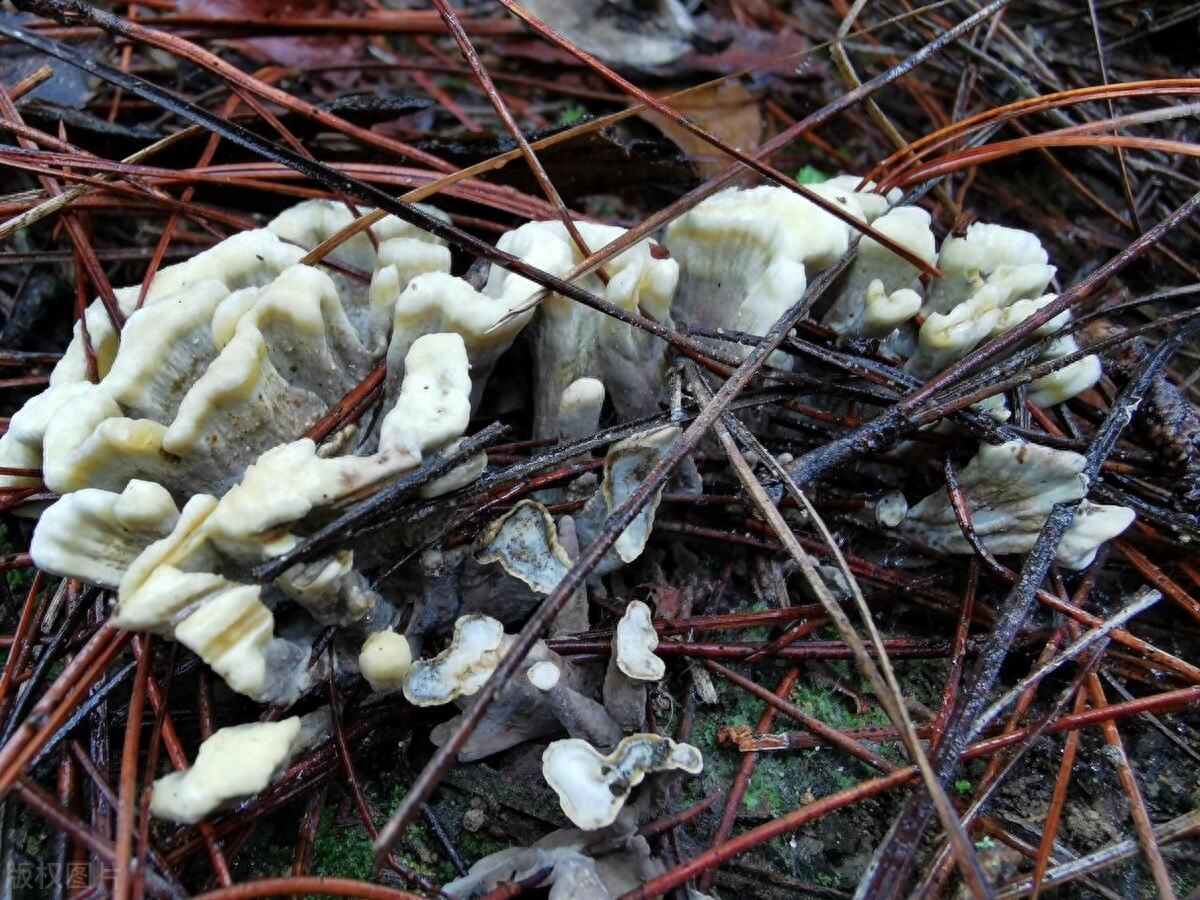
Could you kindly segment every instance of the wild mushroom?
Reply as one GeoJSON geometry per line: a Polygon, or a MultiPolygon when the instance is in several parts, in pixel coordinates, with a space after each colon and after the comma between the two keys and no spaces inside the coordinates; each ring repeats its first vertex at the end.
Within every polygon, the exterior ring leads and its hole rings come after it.
{"type": "MultiPolygon", "coordinates": [[[[237,234],[183,262],[159,270],[149,287],[144,300],[146,310],[173,297],[182,301],[196,290],[206,294],[212,281],[219,283],[226,294],[239,289],[266,284],[299,258],[304,251],[285,243],[269,231],[255,230],[237,234]]],[[[83,389],[90,389],[88,355],[84,348],[84,326],[77,323],[73,339],[51,375],[49,388],[14,413],[8,430],[0,439],[0,467],[38,468],[41,464],[46,430],[61,404],[83,389]]],[[[98,373],[102,379],[109,373],[118,351],[117,336],[101,303],[98,299],[86,308],[84,319],[98,373]]],[[[138,303],[140,287],[117,288],[116,298],[123,313],[130,317],[138,303]]],[[[27,476],[0,476],[0,487],[21,487],[36,483],[27,476]]]]}
{"type": "Polygon", "coordinates": [[[375,691],[391,690],[401,686],[406,675],[411,668],[413,659],[409,643],[404,636],[389,629],[371,634],[364,643],[359,653],[358,664],[361,673],[375,691]]]}
{"type": "Polygon", "coordinates": [[[600,380],[590,377],[583,377],[572,382],[563,390],[559,404],[558,439],[563,443],[568,443],[593,436],[597,432],[600,417],[606,394],[604,385],[600,380]]]}
{"type": "Polygon", "coordinates": [[[561,808],[569,820],[579,828],[593,830],[610,825],[616,818],[633,788],[640,784],[648,774],[674,770],[697,774],[703,769],[703,759],[698,748],[654,734],[635,734],[623,739],[612,753],[605,756],[585,741],[574,738],[552,742],[543,753],[543,773],[547,782],[559,796],[561,808]]]}
{"type": "Polygon", "coordinates": [[[50,574],[69,574],[109,589],[117,588],[130,563],[149,545],[171,533],[178,519],[179,512],[168,491],[157,483],[134,480],[120,494],[94,489],[86,489],[66,495],[43,513],[31,543],[30,552],[36,565],[50,574]]]}
{"type": "Polygon", "coordinates": [[[221,728],[202,743],[192,767],[158,778],[154,783],[150,811],[154,817],[181,824],[194,824],[215,810],[233,801],[254,795],[263,790],[285,770],[294,756],[315,743],[328,727],[328,713],[320,712],[303,717],[294,716],[277,722],[259,722],[221,728]]]}
{"type": "MultiPolygon", "coordinates": [[[[621,418],[635,418],[656,412],[663,383],[664,345],[651,335],[552,292],[539,306],[530,329],[534,351],[534,433],[539,437],[559,436],[559,407],[564,389],[578,379],[587,375],[602,380],[621,418]]],[[[680,269],[674,259],[656,259],[648,241],[639,241],[603,264],[609,279],[605,285],[594,273],[577,281],[581,286],[628,311],[642,310],[659,321],[668,322],[680,269]]],[[[564,276],[584,257],[560,221],[530,222],[502,236],[496,246],[553,275],[564,276]]],[[[541,291],[535,283],[495,266],[491,268],[483,292],[494,297],[528,299],[541,291]]],[[[576,226],[592,251],[622,236],[625,229],[579,221],[576,226]]]]}
{"type": "Polygon", "coordinates": [[[613,748],[622,737],[622,730],[604,706],[573,688],[563,677],[561,668],[550,660],[543,660],[529,667],[525,676],[531,684],[545,695],[546,701],[561,725],[571,737],[579,738],[603,749],[613,748]]]}
{"type": "MultiPolygon", "coordinates": [[[[462,701],[479,690],[492,674],[512,645],[513,637],[504,634],[502,625],[496,620],[479,613],[459,618],[449,647],[431,660],[415,660],[404,680],[404,696],[416,706],[430,706],[462,701]]],[[[518,674],[505,685],[458,754],[461,762],[474,761],[552,732],[558,727],[558,721],[538,689],[524,676],[529,667],[547,659],[562,668],[562,660],[539,641],[522,664],[518,674]]],[[[444,743],[460,721],[456,718],[435,727],[429,738],[437,745],[444,743]]]]}
{"type": "MultiPolygon", "coordinates": [[[[981,443],[979,452],[960,472],[958,481],[971,514],[972,527],[990,552],[1000,554],[1028,552],[1056,504],[1085,498],[1089,482],[1083,470],[1087,461],[1079,454],[1019,441],[1011,441],[995,446],[981,443]]],[[[1093,504],[1083,499],[1073,522],[1056,551],[1058,562],[1066,568],[1081,569],[1092,563],[1099,545],[1125,530],[1134,521],[1134,511],[1125,507],[1093,504]]],[[[897,530],[948,554],[974,552],[962,534],[945,490],[935,492],[910,508],[897,530]]]]}
{"type": "Polygon", "coordinates": [[[499,621],[481,614],[462,616],[455,624],[453,636],[448,647],[433,658],[416,660],[404,678],[403,691],[406,698],[415,706],[443,705],[463,696],[471,696],[485,683],[501,660],[508,646],[502,625],[499,621]]]}
{"type": "Polygon", "coordinates": [[[613,653],[618,667],[626,676],[642,681],[659,681],[665,676],[665,663],[653,653],[659,643],[658,635],[653,626],[650,608],[643,601],[635,600],[628,604],[624,614],[616,626],[613,653]]]}
{"type": "Polygon", "coordinates": [[[423,335],[439,332],[454,332],[463,339],[473,376],[472,402],[477,403],[493,366],[532,317],[534,311],[521,308],[526,295],[510,291],[498,295],[478,291],[466,281],[442,272],[429,272],[414,277],[394,301],[392,338],[388,352],[389,378],[384,397],[394,396],[406,371],[404,359],[412,344],[423,335]]]}
{"type": "Polygon", "coordinates": [[[943,277],[931,281],[923,312],[944,314],[976,293],[983,284],[991,284],[1003,298],[1002,304],[1020,299],[1041,296],[1056,270],[1048,264],[1048,256],[1037,237],[1029,232],[989,223],[973,223],[962,237],[950,236],[942,243],[936,263],[943,277]]]}
{"type": "Polygon", "coordinates": [[[665,673],[665,663],[652,652],[658,645],[658,636],[652,625],[650,610],[644,602],[630,601],[616,628],[603,687],[605,705],[618,723],[627,731],[638,731],[644,720],[647,695],[646,683],[660,681],[665,673]]]}
{"type": "Polygon", "coordinates": [[[512,847],[487,856],[475,863],[466,875],[445,885],[443,889],[450,897],[474,900],[512,882],[526,883],[538,873],[545,873],[532,887],[549,887],[549,900],[611,900],[637,888],[664,870],[663,863],[653,858],[647,840],[636,832],[636,822],[630,817],[623,816],[602,834],[574,829],[563,829],[552,832],[528,847],[512,847]],[[605,845],[604,855],[589,856],[589,847],[595,845],[599,836],[605,845]]]}
{"type": "MultiPolygon", "coordinates": [[[[602,485],[575,520],[580,545],[585,546],[593,541],[608,518],[640,485],[648,473],[659,461],[681,431],[675,426],[667,426],[643,435],[639,435],[614,443],[606,455],[602,485]]],[[[621,562],[616,564],[607,559],[597,570],[600,575],[618,564],[631,562],[641,555],[650,534],[661,493],[661,488],[653,499],[623,531],[615,543],[614,552],[621,562]]]]}
{"type": "MultiPolygon", "coordinates": [[[[868,337],[884,337],[919,311],[922,299],[917,291],[919,269],[867,235],[859,243],[856,256],[840,285],[834,303],[821,320],[840,335],[856,335],[868,337]]],[[[897,207],[874,220],[872,227],[906,247],[928,262],[933,262],[936,252],[929,214],[917,207],[897,207]]]]}
{"type": "Polygon", "coordinates": [[[642,0],[638,3],[614,3],[603,0],[523,0],[522,5],[584,50],[611,64],[648,68],[667,65],[692,50],[695,27],[685,5],[678,0],[642,0]]]}

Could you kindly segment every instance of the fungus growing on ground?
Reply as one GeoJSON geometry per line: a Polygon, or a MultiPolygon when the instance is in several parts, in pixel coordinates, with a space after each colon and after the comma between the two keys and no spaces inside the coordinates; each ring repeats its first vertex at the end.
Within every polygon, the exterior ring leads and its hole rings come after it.
{"type": "Polygon", "coordinates": [[[412,665],[413,659],[408,640],[402,635],[390,630],[385,630],[371,634],[364,643],[359,653],[358,664],[361,673],[374,690],[379,691],[399,688],[412,665]]]}
{"type": "MultiPolygon", "coordinates": [[[[462,705],[486,683],[512,645],[514,638],[505,634],[501,622],[481,614],[470,614],[456,621],[451,645],[429,660],[416,660],[405,677],[403,688],[405,697],[416,706],[435,706],[455,702],[462,705]]],[[[565,663],[540,640],[521,665],[516,676],[507,682],[458,755],[463,762],[480,759],[521,743],[554,732],[559,722],[540,692],[525,675],[538,662],[549,660],[561,670],[565,663]]],[[[457,717],[436,727],[429,737],[439,746],[452,734],[458,722],[457,717]]]]}
{"type": "Polygon", "coordinates": [[[653,653],[659,642],[658,635],[653,626],[650,608],[643,601],[633,600],[627,606],[625,612],[617,625],[613,647],[617,666],[628,677],[643,681],[659,681],[665,674],[665,663],[653,653]]]}
{"type": "Polygon", "coordinates": [[[658,637],[652,625],[650,610],[642,601],[630,601],[616,627],[603,686],[605,705],[619,724],[627,731],[638,731],[644,720],[647,695],[646,683],[659,681],[665,675],[665,663],[652,652],[658,646],[658,637]]]}
{"type": "MultiPolygon", "coordinates": [[[[613,444],[606,455],[601,487],[586,504],[575,520],[580,545],[585,546],[593,541],[615,509],[619,508],[642,483],[652,468],[658,463],[681,432],[677,426],[667,426],[647,434],[631,437],[613,444]]],[[[597,574],[603,574],[639,558],[649,538],[662,491],[661,487],[652,499],[623,531],[605,560],[597,568],[597,574]]]]}
{"type": "Polygon", "coordinates": [[[510,882],[526,883],[536,875],[542,875],[531,887],[549,888],[549,900],[611,900],[637,888],[663,871],[663,863],[653,858],[647,840],[633,831],[636,823],[624,816],[601,836],[606,838],[603,853],[588,849],[597,843],[597,833],[572,829],[554,831],[527,847],[511,847],[485,857],[474,864],[466,875],[445,885],[443,889],[448,896],[468,900],[481,897],[510,882]]]}
{"type": "MultiPolygon", "coordinates": [[[[943,277],[930,279],[927,294],[917,278],[917,268],[868,236],[860,240],[855,260],[833,289],[831,305],[821,320],[842,337],[889,338],[884,349],[903,358],[905,371],[924,379],[957,361],[989,337],[1012,328],[1054,298],[1043,293],[1054,272],[1038,239],[1026,231],[978,222],[962,237],[948,237],[935,257],[943,277]],[[910,324],[919,311],[925,317],[919,329],[910,324]]],[[[800,298],[812,277],[838,259],[849,245],[853,230],[844,222],[782,186],[722,190],[669,224],[664,243],[681,268],[680,288],[671,315],[683,324],[762,335],[800,298]]],[[[933,261],[935,245],[928,214],[914,207],[889,207],[899,196],[882,197],[867,188],[856,191],[857,179],[843,176],[810,187],[927,261],[933,261]]],[[[1087,356],[1036,381],[1030,395],[1041,404],[1061,403],[1092,386],[1101,375],[1097,357],[1087,356]]],[[[1063,334],[1039,358],[1043,362],[1077,350],[1073,336],[1063,334]]],[[[1037,337],[1048,336],[1071,321],[1065,314],[1039,330],[1037,337]]],[[[744,355],[750,351],[746,345],[726,344],[728,350],[744,355]]],[[[786,365],[788,357],[776,352],[771,364],[786,365]]],[[[991,402],[995,415],[1002,416],[1000,398],[991,402]]]]}
{"type": "Polygon", "coordinates": [[[296,716],[276,722],[259,722],[222,728],[201,743],[195,762],[187,769],[164,776],[154,782],[150,811],[155,817],[183,824],[193,824],[223,805],[258,793],[280,775],[295,755],[314,743],[328,730],[328,715],[323,711],[300,718],[296,716]]]}
{"type": "Polygon", "coordinates": [[[601,748],[610,748],[615,746],[622,736],[622,729],[614,720],[604,705],[586,696],[568,684],[559,666],[548,660],[533,664],[527,671],[526,676],[532,685],[544,694],[547,703],[563,728],[572,737],[579,738],[601,748]]]}
{"type": "MultiPolygon", "coordinates": [[[[601,379],[621,419],[635,418],[656,412],[663,387],[664,344],[649,334],[552,292],[541,302],[530,328],[533,348],[534,384],[534,436],[553,438],[560,436],[559,408],[564,390],[573,382],[585,376],[601,379]]],[[[631,313],[640,310],[659,321],[669,323],[680,268],[674,259],[656,259],[649,241],[639,241],[603,264],[609,280],[605,285],[594,272],[576,283],[631,313]]],[[[553,275],[564,276],[584,257],[560,221],[530,222],[502,235],[496,246],[553,275]]],[[[491,267],[483,293],[495,297],[529,299],[541,291],[535,283],[498,267],[491,267]]],[[[579,221],[575,224],[588,246],[593,251],[623,236],[625,229],[579,221]]]]}
{"type": "MultiPolygon", "coordinates": [[[[534,436],[569,443],[595,434],[607,399],[619,421],[659,414],[667,393],[665,342],[555,293],[532,305],[538,285],[493,265],[481,290],[451,274],[445,243],[389,216],[347,242],[322,267],[298,264],[305,251],[353,219],[341,203],[307,202],[281,214],[267,228],[237,235],[154,277],[141,309],[136,287],[116,292],[127,323],[117,335],[98,300],[84,312],[98,383],[91,383],[81,326],[45,390],[14,414],[0,445],[0,467],[39,469],[59,499],[42,513],[30,550],[41,568],[118,591],[113,624],[172,637],[196,653],[231,689],[261,702],[290,705],[331,674],[359,671],[376,691],[401,690],[413,705],[467,704],[510,652],[515,631],[664,459],[682,432],[676,424],[651,427],[608,446],[599,483],[594,473],[539,491],[485,525],[472,545],[441,542],[441,524],[454,521],[450,506],[425,505],[419,519],[366,527],[350,544],[314,554],[261,584],[257,568],[301,546],[305,536],[462,441],[494,366],[524,330],[534,357],[534,436]],[[379,412],[319,442],[303,436],[382,362],[387,369],[379,412]],[[393,582],[376,574],[409,551],[418,558],[393,582]],[[328,625],[342,630],[330,653],[312,654],[328,625]],[[563,501],[582,504],[556,521],[547,508],[563,501]]],[[[761,334],[849,247],[854,229],[815,204],[778,186],[719,192],[669,225],[662,250],[642,239],[577,282],[619,308],[718,334],[722,328],[761,334]]],[[[468,762],[565,730],[571,737],[546,749],[546,773],[573,821],[592,829],[614,819],[630,789],[652,771],[700,771],[699,752],[642,730],[648,685],[666,674],[648,606],[632,600],[615,630],[607,671],[593,661],[567,662],[539,640],[498,694],[458,756],[468,762]]],[[[1055,298],[1043,292],[1053,272],[1037,238],[1014,229],[978,225],[945,241],[936,259],[945,276],[923,286],[917,267],[868,237],[833,291],[823,320],[841,339],[874,338],[914,376],[927,377],[989,338],[1015,327],[1055,298]]],[[[1028,550],[1054,502],[1085,497],[1082,456],[1018,443],[983,447],[960,476],[977,533],[995,554],[1028,550]]],[[[239,731],[206,746],[192,772],[164,783],[161,800],[198,817],[226,799],[259,790],[295,748],[286,728],[245,734],[272,747],[255,773],[219,793],[217,758],[239,747],[239,731]]],[[[811,188],[929,262],[936,250],[928,214],[842,177],[811,188]]],[[[908,509],[897,491],[873,506],[877,522],[946,552],[969,552],[945,496],[937,493],[908,509]]],[[[561,222],[530,222],[500,237],[499,247],[556,276],[566,276],[585,256],[561,222]]],[[[1098,545],[1130,524],[1130,510],[1084,502],[1057,553],[1067,568],[1087,566],[1098,545]]],[[[661,486],[589,574],[590,586],[645,554],[662,492],[661,486]]],[[[1039,404],[1063,402],[1097,381],[1100,362],[1092,355],[1031,383],[1028,396],[1039,404]]],[[[414,489],[413,497],[431,498],[469,486],[488,465],[482,452],[414,489]]],[[[551,638],[581,633],[590,628],[588,596],[582,583],[549,627],[551,638]]],[[[1040,359],[1056,359],[1077,350],[1064,312],[1028,338],[1047,341],[1040,359]]],[[[622,237],[624,229],[578,222],[589,251],[622,237]]],[[[554,889],[591,877],[587,865],[565,862],[554,889]]],[[[0,488],[37,488],[36,477],[0,475],[0,488]]],[[[462,720],[456,717],[433,728],[431,741],[443,745],[462,720]]],[[[700,483],[686,459],[675,492],[700,483]]]]}
{"type": "MultiPolygon", "coordinates": [[[[1123,532],[1134,520],[1134,512],[1124,507],[1087,502],[1088,478],[1083,472],[1087,460],[1079,454],[1012,440],[998,446],[982,444],[976,456],[961,471],[957,478],[971,515],[972,527],[988,550],[996,554],[1029,552],[1056,503],[1081,500],[1076,516],[1055,553],[1059,563],[1069,569],[1082,569],[1092,562],[1100,544],[1123,532]]],[[[946,553],[974,553],[963,535],[946,492],[941,489],[910,508],[897,530],[946,553]]]]}
{"type": "Polygon", "coordinates": [[[585,741],[577,739],[558,740],[550,744],[543,753],[543,775],[558,795],[563,812],[577,827],[587,830],[602,828],[613,823],[633,788],[640,784],[648,774],[676,770],[698,775],[703,768],[703,759],[699,750],[689,744],[676,742],[655,734],[635,734],[624,738],[610,754],[604,755],[585,741]]]}

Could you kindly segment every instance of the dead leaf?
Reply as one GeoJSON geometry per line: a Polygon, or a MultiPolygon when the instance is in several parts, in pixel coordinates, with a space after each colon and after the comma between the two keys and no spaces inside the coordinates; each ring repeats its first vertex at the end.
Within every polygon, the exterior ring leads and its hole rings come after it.
{"type": "MultiPolygon", "coordinates": [[[[740,81],[726,81],[710,89],[671,102],[672,107],[729,145],[747,153],[759,148],[763,138],[764,118],[759,99],[740,81]]],[[[702,177],[710,177],[726,168],[730,157],[668,118],[652,111],[642,116],[684,151],[697,167],[702,177]]]]}

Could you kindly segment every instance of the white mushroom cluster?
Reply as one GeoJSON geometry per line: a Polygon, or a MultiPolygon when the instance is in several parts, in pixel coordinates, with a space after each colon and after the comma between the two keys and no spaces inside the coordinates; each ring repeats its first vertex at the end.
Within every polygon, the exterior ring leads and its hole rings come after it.
{"type": "MultiPolygon", "coordinates": [[[[929,214],[917,207],[887,206],[899,199],[897,191],[885,198],[851,177],[841,176],[809,187],[942,272],[925,290],[917,267],[867,235],[860,241],[857,255],[836,286],[821,320],[840,336],[886,339],[884,349],[903,359],[905,370],[921,379],[929,377],[970,352],[988,338],[1013,328],[1056,297],[1044,292],[1055,272],[1038,238],[1029,232],[989,223],[973,223],[962,237],[949,236],[937,250],[929,214]]],[[[728,189],[713,196],[667,226],[664,244],[681,268],[680,288],[671,314],[684,324],[762,334],[800,297],[812,276],[833,263],[845,252],[854,233],[850,225],[779,185],[728,189]]],[[[1101,375],[1099,359],[1091,354],[1032,383],[1031,398],[1042,407],[1063,402],[1093,386],[1101,375]]],[[[1044,361],[1078,351],[1074,337],[1063,334],[1041,354],[1044,361]]],[[[1035,332],[1033,339],[1051,336],[1071,320],[1065,312],[1035,332]]],[[[1006,418],[1007,412],[993,403],[992,413],[1006,418]]]]}
{"type": "MultiPolygon", "coordinates": [[[[371,582],[379,565],[357,544],[293,565],[268,584],[256,583],[252,571],[292,550],[322,525],[463,440],[495,366],[520,335],[532,348],[534,437],[572,441],[595,434],[607,405],[621,421],[659,413],[669,398],[665,342],[494,265],[480,282],[452,276],[450,251],[441,241],[391,216],[345,242],[319,266],[301,264],[306,252],[353,221],[350,209],[330,201],[307,201],[282,213],[263,229],[238,234],[153,277],[143,298],[137,286],[116,291],[125,323],[118,333],[99,300],[88,307],[46,390],[17,410],[0,442],[0,468],[41,472],[0,476],[0,488],[58,493],[49,507],[31,501],[21,512],[40,516],[30,550],[40,568],[116,591],[115,625],[169,636],[193,651],[234,690],[264,703],[290,705],[326,674],[330,655],[311,652],[323,628],[342,627],[337,670],[361,674],[377,692],[401,691],[414,706],[464,705],[490,677],[513,644],[509,633],[556,586],[681,435],[675,424],[651,429],[608,446],[602,474],[534,495],[484,527],[471,546],[417,545],[404,585],[371,582]],[[380,365],[386,366],[379,411],[318,441],[305,437],[342,399],[380,365]],[[556,519],[548,510],[569,493],[582,507],[556,519]]],[[[1034,235],[997,225],[976,225],[936,247],[929,215],[841,176],[812,189],[944,273],[925,283],[918,267],[868,236],[826,305],[822,320],[840,336],[878,339],[915,377],[927,377],[1052,302],[1045,290],[1054,272],[1034,235]]],[[[670,224],[661,245],[635,242],[577,283],[614,305],[665,323],[762,335],[851,244],[853,228],[819,206],[778,186],[719,192],[670,224]]],[[[539,641],[459,754],[467,762],[536,738],[568,734],[546,752],[546,776],[573,822],[588,829],[612,822],[633,785],[660,770],[700,771],[699,752],[644,731],[647,688],[666,674],[649,606],[633,600],[616,627],[608,667],[575,665],[539,641]]],[[[1027,550],[1055,501],[1085,497],[1081,457],[1023,445],[983,448],[961,476],[977,532],[994,553],[1027,550]]],[[[162,814],[185,822],[265,784],[294,748],[293,719],[249,731],[218,732],[191,772],[165,779],[155,799],[162,814]],[[210,790],[221,757],[247,746],[258,756],[253,778],[210,790]]],[[[560,222],[531,222],[501,236],[497,246],[547,273],[565,277],[592,251],[623,236],[621,228],[580,222],[581,248],[560,222]]],[[[945,552],[969,552],[946,501],[935,494],[905,512],[901,496],[879,520],[945,552]]],[[[1063,566],[1086,566],[1099,544],[1129,525],[1131,511],[1084,503],[1058,554],[1063,566]]],[[[650,539],[661,491],[621,533],[592,576],[601,578],[640,558],[650,539]]],[[[1100,375],[1095,356],[1034,382],[1030,396],[1039,404],[1059,403],[1090,387],[1100,375]]],[[[421,488],[426,497],[459,490],[483,474],[487,460],[481,453],[421,488]]],[[[580,588],[552,623],[551,638],[589,629],[587,592],[580,588]]],[[[1077,350],[1074,338],[1059,335],[1042,355],[1051,359],[1077,350]]],[[[1068,320],[1064,313],[1034,335],[1051,338],[1068,320]]],[[[457,724],[455,719],[433,729],[432,740],[442,743],[457,724]]],[[[745,344],[719,342],[727,353],[746,353],[745,344]]]]}
{"type": "MultiPolygon", "coordinates": [[[[1083,569],[1093,561],[1100,545],[1123,532],[1134,521],[1134,512],[1125,507],[1092,503],[1085,499],[1088,487],[1084,456],[1015,440],[998,445],[981,444],[979,451],[959,474],[958,482],[970,513],[972,528],[989,551],[995,554],[1028,553],[1056,503],[1081,500],[1073,521],[1056,550],[1057,563],[1069,569],[1083,569]]],[[[945,489],[929,495],[911,508],[898,524],[899,531],[943,552],[958,553],[973,552],[961,529],[945,489]]]]}

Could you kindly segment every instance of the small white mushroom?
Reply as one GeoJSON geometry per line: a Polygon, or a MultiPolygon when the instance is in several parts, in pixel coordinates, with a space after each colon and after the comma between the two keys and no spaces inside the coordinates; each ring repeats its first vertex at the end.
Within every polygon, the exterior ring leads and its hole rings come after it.
{"type": "Polygon", "coordinates": [[[562,671],[557,664],[549,660],[543,660],[529,667],[525,676],[531,684],[545,695],[546,700],[558,721],[571,737],[579,738],[603,749],[613,748],[622,737],[622,729],[613,719],[603,705],[572,688],[562,676],[562,671]]]}
{"type": "Polygon", "coordinates": [[[259,722],[221,728],[202,743],[192,767],[158,778],[154,783],[150,811],[155,817],[180,824],[193,824],[224,805],[260,792],[285,770],[294,756],[311,745],[327,730],[328,715],[322,712],[302,717],[295,716],[276,722],[259,722]]]}
{"type": "MultiPolygon", "coordinates": [[[[552,292],[540,305],[530,329],[534,353],[534,436],[554,438],[560,434],[559,407],[564,389],[584,375],[602,379],[621,418],[634,418],[656,412],[663,384],[664,344],[649,334],[552,292]]],[[[610,280],[605,285],[594,273],[576,281],[580,286],[629,311],[641,310],[661,322],[668,322],[680,268],[674,259],[656,259],[646,239],[622,251],[603,265],[610,280]]],[[[531,222],[501,236],[497,247],[550,274],[563,277],[584,257],[561,221],[531,222]]],[[[527,300],[541,290],[534,282],[493,265],[483,292],[508,302],[527,300]]],[[[625,229],[579,221],[575,224],[591,251],[595,251],[624,235],[625,229]]]]}
{"type": "Polygon", "coordinates": [[[691,41],[696,28],[686,5],[678,0],[643,0],[635,4],[598,2],[594,0],[525,0],[521,5],[587,52],[610,64],[643,68],[666,66],[693,49],[691,41]]]}
{"type": "Polygon", "coordinates": [[[544,506],[532,500],[522,500],[505,515],[489,524],[480,534],[475,543],[474,556],[479,563],[499,563],[508,574],[522,581],[539,594],[549,594],[556,588],[571,566],[571,560],[559,542],[555,523],[544,506]]]}
{"type": "Polygon", "coordinates": [[[623,817],[612,828],[612,842],[606,842],[602,856],[587,856],[588,847],[596,842],[597,834],[576,829],[565,829],[552,832],[528,847],[511,847],[485,857],[474,864],[466,875],[443,886],[446,895],[465,900],[481,897],[510,882],[526,882],[538,873],[545,874],[533,887],[549,888],[548,900],[611,900],[637,888],[666,869],[653,855],[645,838],[632,832],[636,825],[629,817],[623,817]]]}
{"type": "Polygon", "coordinates": [[[622,618],[618,621],[613,646],[613,652],[621,672],[633,679],[643,681],[660,681],[665,674],[665,662],[653,653],[659,643],[659,638],[653,626],[650,608],[642,601],[634,600],[629,603],[622,618]]]}
{"type": "MultiPolygon", "coordinates": [[[[1083,472],[1086,461],[1080,454],[1012,440],[998,446],[982,444],[976,456],[962,469],[958,480],[970,512],[973,527],[987,549],[996,554],[1029,552],[1055,504],[1085,498],[1089,483],[1083,472]]],[[[1091,563],[1100,544],[1122,532],[1134,519],[1134,511],[1123,507],[1096,505],[1084,500],[1057,551],[1058,562],[1066,568],[1080,569],[1091,563]]],[[[910,508],[898,529],[946,553],[973,553],[961,532],[945,490],[939,490],[910,508]]]]}
{"type": "MultiPolygon", "coordinates": [[[[681,432],[677,426],[667,426],[644,435],[639,435],[614,443],[606,454],[603,480],[600,488],[587,503],[575,520],[580,546],[586,546],[594,540],[613,511],[620,507],[641,484],[646,476],[661,459],[681,432]]],[[[623,563],[630,563],[640,556],[649,538],[661,494],[661,488],[617,539],[613,551],[596,570],[597,574],[605,574],[623,563]]]]}
{"type": "Polygon", "coordinates": [[[893,528],[899,525],[904,519],[908,511],[908,503],[903,494],[897,491],[887,493],[875,503],[873,509],[875,521],[879,524],[889,528],[893,528]]]}
{"type": "Polygon", "coordinates": [[[413,662],[411,650],[405,637],[389,629],[371,634],[364,643],[359,653],[358,662],[361,673],[375,691],[394,690],[401,685],[413,662]]]}
{"type": "Polygon", "coordinates": [[[478,291],[464,280],[441,272],[421,274],[412,280],[395,302],[392,335],[388,351],[389,378],[385,393],[387,400],[396,395],[400,380],[407,372],[406,356],[417,339],[424,335],[440,332],[452,332],[460,336],[464,343],[474,382],[472,397],[477,402],[493,366],[533,316],[533,310],[519,310],[524,300],[524,296],[496,295],[478,291]]]}
{"type": "Polygon", "coordinates": [[[470,697],[485,683],[502,659],[511,640],[507,640],[501,622],[481,614],[472,614],[458,618],[449,647],[431,659],[415,660],[404,679],[403,691],[406,698],[416,706],[430,706],[447,704],[460,697],[470,697]]]}
{"type": "Polygon", "coordinates": [[[993,285],[1005,298],[1001,304],[1024,298],[1041,296],[1054,273],[1054,267],[1047,265],[1047,254],[1037,237],[1029,232],[989,223],[973,223],[963,237],[950,236],[942,243],[937,262],[942,278],[931,281],[923,313],[947,313],[954,307],[970,297],[985,283],[993,285]]]}
{"type": "MultiPolygon", "coordinates": [[[[821,320],[840,335],[859,335],[867,337],[884,337],[919,311],[922,300],[917,292],[919,269],[866,235],[859,243],[856,256],[840,286],[834,304],[821,320]]],[[[874,228],[909,249],[926,261],[932,263],[936,254],[929,213],[916,207],[896,207],[872,222],[874,228]]]]}
{"type": "Polygon", "coordinates": [[[575,380],[565,388],[561,397],[559,409],[559,430],[558,439],[565,444],[593,436],[597,431],[600,417],[605,398],[605,388],[603,383],[596,378],[585,377],[575,380]]]}
{"type": "Polygon", "coordinates": [[[704,768],[700,750],[688,744],[680,744],[655,734],[635,734],[623,739],[611,754],[604,756],[584,740],[570,739],[552,742],[543,753],[543,775],[558,795],[563,812],[577,827],[588,830],[602,828],[614,822],[629,794],[650,773],[674,770],[697,774],[704,768]]]}

